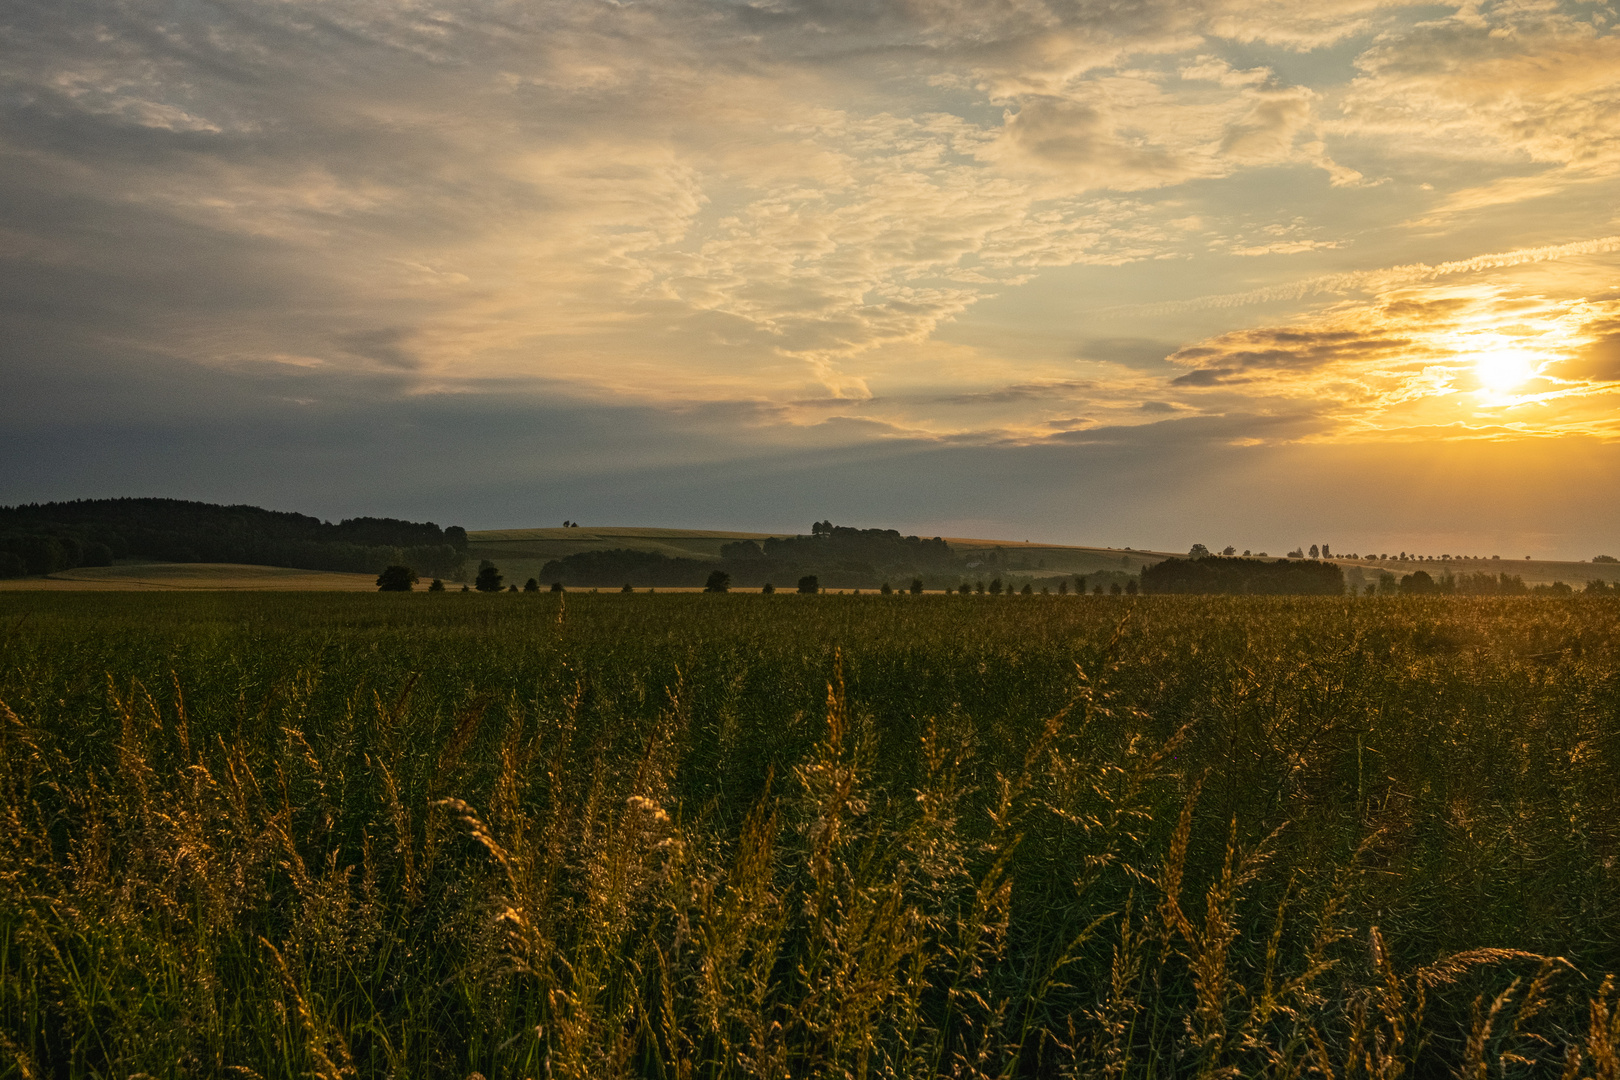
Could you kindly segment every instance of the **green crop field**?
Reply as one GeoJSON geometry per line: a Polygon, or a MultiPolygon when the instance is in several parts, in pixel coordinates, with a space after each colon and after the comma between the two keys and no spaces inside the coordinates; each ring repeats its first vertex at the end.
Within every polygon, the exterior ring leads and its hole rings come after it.
{"type": "Polygon", "coordinates": [[[0,1075],[20,1077],[793,1077],[1616,1077],[1620,1069],[1620,692],[1615,598],[1323,598],[181,593],[10,593],[0,600],[0,1075]]]}

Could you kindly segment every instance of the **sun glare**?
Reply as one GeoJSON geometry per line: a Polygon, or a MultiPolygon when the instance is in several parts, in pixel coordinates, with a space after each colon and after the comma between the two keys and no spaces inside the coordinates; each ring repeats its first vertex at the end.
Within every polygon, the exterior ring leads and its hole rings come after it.
{"type": "Polygon", "coordinates": [[[1475,362],[1475,374],[1485,389],[1500,394],[1516,390],[1537,375],[1537,366],[1533,357],[1524,351],[1515,349],[1501,349],[1481,354],[1475,362]]]}

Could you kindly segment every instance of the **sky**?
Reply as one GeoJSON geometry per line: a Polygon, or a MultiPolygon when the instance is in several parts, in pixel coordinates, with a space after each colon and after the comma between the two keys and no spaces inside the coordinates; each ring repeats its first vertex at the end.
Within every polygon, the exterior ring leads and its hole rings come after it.
{"type": "Polygon", "coordinates": [[[933,534],[1181,550],[1193,545],[1581,558],[1620,551],[1620,25],[1615,3],[1201,0],[14,0],[0,11],[0,503],[134,494],[244,502],[332,517],[382,514],[486,528],[584,523],[804,531],[815,519],[933,534]]]}

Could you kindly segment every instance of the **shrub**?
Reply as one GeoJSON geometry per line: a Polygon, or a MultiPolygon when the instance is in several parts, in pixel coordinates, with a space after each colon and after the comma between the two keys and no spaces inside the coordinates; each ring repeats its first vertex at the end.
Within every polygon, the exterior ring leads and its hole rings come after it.
{"type": "Polygon", "coordinates": [[[633,592],[633,588],[629,583],[625,583],[621,589],[621,593],[629,593],[633,592]]]}

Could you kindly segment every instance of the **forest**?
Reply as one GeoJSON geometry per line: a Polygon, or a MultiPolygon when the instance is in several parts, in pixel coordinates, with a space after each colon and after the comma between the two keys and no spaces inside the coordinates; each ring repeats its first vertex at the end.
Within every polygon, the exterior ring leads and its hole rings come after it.
{"type": "Polygon", "coordinates": [[[450,577],[458,573],[465,557],[466,531],[460,527],[373,517],[347,518],[335,524],[307,515],[244,505],[226,505],[162,498],[85,499],[0,507],[0,577],[42,575],[83,566],[103,566],[127,559],[173,562],[241,563],[304,569],[376,573],[391,563],[405,563],[427,576],[450,577]]]}

